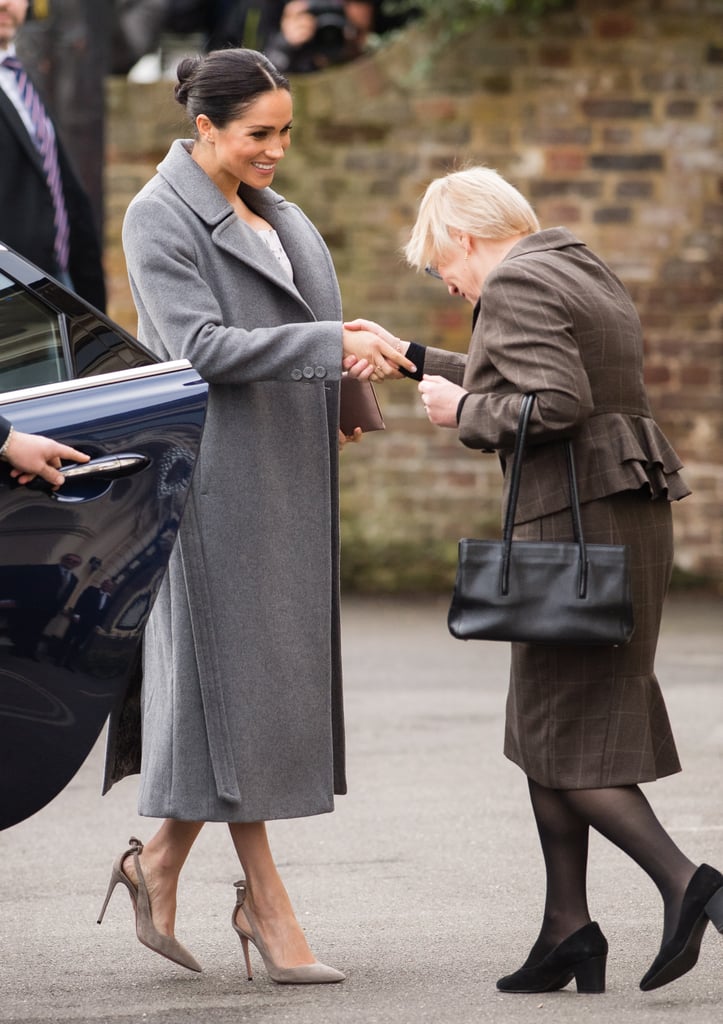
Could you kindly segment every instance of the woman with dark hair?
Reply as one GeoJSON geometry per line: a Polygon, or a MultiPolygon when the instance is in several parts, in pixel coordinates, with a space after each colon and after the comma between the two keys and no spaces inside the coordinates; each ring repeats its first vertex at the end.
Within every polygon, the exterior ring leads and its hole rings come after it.
{"type": "Polygon", "coordinates": [[[190,116],[194,138],[175,141],[155,176],[131,202],[123,226],[123,240],[141,340],[162,359],[188,359],[209,386],[206,425],[191,492],[170,567],[148,624],[144,645],[140,814],[165,819],[146,846],[134,839],[114,864],[108,895],[118,882],[127,887],[136,910],[137,935],[144,944],[193,971],[201,967],[173,936],[179,871],[205,821],[227,822],[243,872],[232,922],[248,959],[249,941],[257,947],[274,982],[336,982],[344,975],[314,960],[269,850],[265,821],[331,812],[334,794],[345,792],[338,585],[338,498],[339,394],[343,365],[381,374],[412,364],[391,345],[372,333],[344,330],[338,286],[328,248],[302,211],[269,188],[290,141],[292,104],[288,83],[262,53],[230,48],[180,62],[175,96],[190,116]]]}

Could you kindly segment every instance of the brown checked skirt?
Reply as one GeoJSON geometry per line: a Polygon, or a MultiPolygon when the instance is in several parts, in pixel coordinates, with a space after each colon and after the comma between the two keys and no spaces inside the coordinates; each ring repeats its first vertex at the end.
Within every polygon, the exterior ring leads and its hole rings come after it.
{"type": "MultiPolygon", "coordinates": [[[[646,782],[680,771],[680,765],[663,696],[654,672],[654,659],[664,599],[670,578],[673,551],[671,507],[666,499],[651,500],[645,492],[627,491],[582,505],[584,535],[588,543],[625,543],[630,548],[635,630],[630,644],[617,648],[512,644],[511,676],[507,703],[504,753],[530,778],[547,787],[562,789],[598,788],[646,782]]],[[[514,538],[541,540],[565,540],[573,538],[569,509],[516,527],[514,538]]]]}

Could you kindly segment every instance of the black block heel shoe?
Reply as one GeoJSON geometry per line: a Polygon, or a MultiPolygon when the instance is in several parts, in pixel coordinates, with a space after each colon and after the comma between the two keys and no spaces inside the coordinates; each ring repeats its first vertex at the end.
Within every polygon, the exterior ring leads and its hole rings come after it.
{"type": "Polygon", "coordinates": [[[652,990],[674,981],[690,970],[697,962],[702,939],[709,920],[713,922],[719,932],[723,932],[723,874],[706,864],[702,864],[696,871],[687,887],[681,907],[678,924],[673,935],[661,948],[653,963],[640,982],[640,988],[645,991],[652,990]]]}
{"type": "Polygon", "coordinates": [[[566,938],[537,964],[523,967],[513,973],[498,980],[497,987],[500,991],[515,993],[534,993],[554,991],[564,988],[574,977],[578,993],[601,993],[605,991],[605,978],[608,944],[597,923],[590,922],[566,938]]]}

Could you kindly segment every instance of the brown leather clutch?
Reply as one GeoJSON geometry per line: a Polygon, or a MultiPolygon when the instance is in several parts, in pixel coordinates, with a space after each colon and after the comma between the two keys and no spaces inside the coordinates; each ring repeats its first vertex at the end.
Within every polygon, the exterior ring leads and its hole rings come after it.
{"type": "Polygon", "coordinates": [[[352,435],[356,427],[360,427],[363,432],[385,429],[385,424],[372,382],[343,375],[341,379],[340,420],[340,429],[347,437],[352,435]]]}

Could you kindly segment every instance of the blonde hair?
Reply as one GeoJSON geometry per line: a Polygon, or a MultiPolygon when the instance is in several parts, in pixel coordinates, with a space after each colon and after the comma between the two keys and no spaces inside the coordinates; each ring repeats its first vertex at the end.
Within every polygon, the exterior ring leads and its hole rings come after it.
{"type": "Polygon", "coordinates": [[[479,238],[502,240],[518,234],[526,235],[540,230],[539,222],[530,204],[520,192],[493,169],[480,166],[474,166],[463,170],[452,172],[431,182],[422,198],[417,218],[409,240],[403,250],[409,264],[421,270],[427,265],[436,264],[454,245],[456,232],[479,238]]]}

